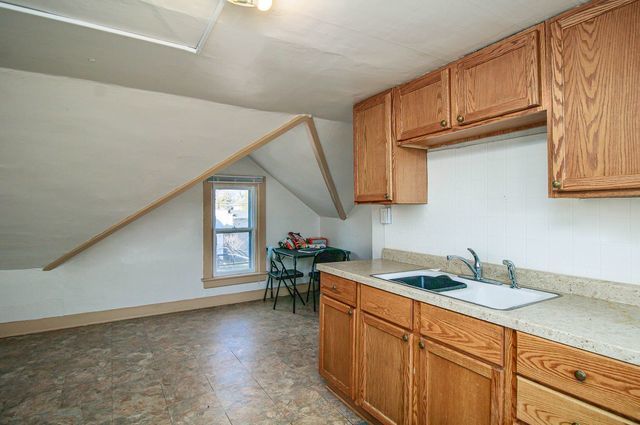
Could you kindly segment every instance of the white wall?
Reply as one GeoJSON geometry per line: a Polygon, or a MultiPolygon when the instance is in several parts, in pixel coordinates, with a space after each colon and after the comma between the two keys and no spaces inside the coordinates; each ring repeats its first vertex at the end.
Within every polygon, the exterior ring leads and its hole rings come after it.
{"type": "Polygon", "coordinates": [[[429,205],[393,206],[393,224],[384,226],[384,247],[441,255],[452,254],[469,255],[464,248],[473,247],[484,261],[500,264],[503,258],[509,258],[521,267],[573,275],[640,284],[640,199],[548,199],[547,194],[547,158],[545,133],[449,150],[430,152],[428,157],[429,205]]]}
{"type": "MultiPolygon", "coordinates": [[[[53,271],[44,272],[37,269],[0,271],[0,322],[30,319],[180,300],[264,288],[263,282],[204,290],[200,280],[202,275],[202,187],[197,186],[175,199],[131,224],[53,271]]],[[[289,231],[295,229],[307,234],[316,234],[320,231],[318,216],[249,159],[244,159],[224,171],[231,174],[267,175],[267,243],[275,243],[289,231]]]]}
{"type": "Polygon", "coordinates": [[[351,260],[367,259],[371,258],[372,250],[372,220],[371,205],[357,205],[349,212],[347,220],[343,220],[332,218],[320,217],[320,227],[321,235],[328,238],[331,246],[346,249],[351,251],[351,260]]]}
{"type": "Polygon", "coordinates": [[[15,269],[41,267],[127,216],[135,212],[286,122],[292,115],[259,111],[200,100],[115,86],[82,80],[31,73],[0,68],[0,269],[15,269]]]}

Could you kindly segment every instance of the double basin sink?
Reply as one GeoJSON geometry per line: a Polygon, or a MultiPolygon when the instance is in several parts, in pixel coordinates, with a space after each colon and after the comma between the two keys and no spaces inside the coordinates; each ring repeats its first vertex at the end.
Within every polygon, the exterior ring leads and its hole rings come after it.
{"type": "Polygon", "coordinates": [[[453,298],[497,310],[511,310],[554,298],[559,297],[558,294],[524,288],[515,289],[507,285],[496,285],[478,281],[433,270],[418,270],[414,271],[371,275],[374,277],[453,298]]]}

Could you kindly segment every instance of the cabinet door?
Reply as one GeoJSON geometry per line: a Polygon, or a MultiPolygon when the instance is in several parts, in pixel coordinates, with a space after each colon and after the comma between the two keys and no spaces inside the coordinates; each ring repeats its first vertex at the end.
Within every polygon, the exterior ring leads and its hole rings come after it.
{"type": "Polygon", "coordinates": [[[409,424],[410,419],[412,378],[412,359],[411,344],[412,336],[408,331],[362,312],[359,373],[360,379],[360,396],[359,400],[361,407],[385,425],[400,424],[409,424]]]}
{"type": "Polygon", "coordinates": [[[431,425],[497,425],[501,422],[503,397],[503,378],[501,370],[468,356],[429,341],[421,340],[419,344],[418,357],[418,401],[419,423],[431,425]]]}
{"type": "Polygon", "coordinates": [[[619,0],[599,3],[562,16],[549,24],[551,57],[552,87],[551,146],[552,188],[559,192],[635,190],[635,196],[640,194],[640,93],[640,1],[619,0]]]}
{"type": "Polygon", "coordinates": [[[355,327],[354,310],[349,306],[322,294],[320,302],[320,311],[319,372],[326,380],[336,388],[352,398],[355,398],[354,384],[355,380],[355,327]]]}
{"type": "Polygon", "coordinates": [[[353,125],[354,129],[354,168],[355,202],[365,202],[390,201],[392,197],[392,145],[391,108],[391,90],[362,102],[354,107],[353,125]]]}
{"type": "Polygon", "coordinates": [[[449,70],[445,69],[428,74],[413,81],[399,86],[394,92],[393,101],[397,140],[404,140],[435,133],[450,128],[450,105],[449,70]]]}
{"type": "Polygon", "coordinates": [[[456,125],[462,126],[483,120],[523,110],[540,105],[541,101],[540,69],[539,58],[539,26],[504,40],[462,59],[455,67],[455,82],[453,96],[456,125]]]}

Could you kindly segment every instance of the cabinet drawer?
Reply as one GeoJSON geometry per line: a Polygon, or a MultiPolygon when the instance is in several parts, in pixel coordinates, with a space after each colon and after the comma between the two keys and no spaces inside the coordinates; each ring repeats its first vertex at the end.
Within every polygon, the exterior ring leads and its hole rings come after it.
{"type": "Polygon", "coordinates": [[[421,303],[420,308],[420,333],[425,336],[444,343],[498,365],[503,365],[504,328],[500,326],[444,309],[421,303]]]}
{"type": "Polygon", "coordinates": [[[364,285],[361,285],[361,291],[360,308],[365,311],[403,327],[411,330],[413,321],[412,316],[413,305],[412,300],[401,296],[384,291],[364,285]]]}
{"type": "Polygon", "coordinates": [[[635,423],[586,403],[550,389],[521,377],[517,377],[517,418],[530,425],[550,425],[573,424],[606,425],[612,425],[635,424],[635,423]]]}
{"type": "Polygon", "coordinates": [[[321,273],[320,284],[321,292],[331,297],[344,302],[352,306],[356,306],[356,290],[357,286],[356,282],[352,281],[333,275],[325,273],[321,273]]]}
{"type": "Polygon", "coordinates": [[[640,367],[625,363],[537,337],[518,332],[517,337],[517,373],[598,405],[636,419],[640,419],[640,367]]]}

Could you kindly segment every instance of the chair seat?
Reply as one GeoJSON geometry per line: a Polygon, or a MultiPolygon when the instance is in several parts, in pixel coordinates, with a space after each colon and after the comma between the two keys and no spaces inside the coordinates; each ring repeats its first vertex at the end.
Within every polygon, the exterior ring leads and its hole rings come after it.
{"type": "Polygon", "coordinates": [[[277,280],[290,279],[294,277],[296,278],[300,278],[304,277],[304,273],[303,273],[299,271],[295,271],[292,269],[287,269],[286,271],[280,270],[282,271],[272,271],[268,272],[268,275],[277,280]]]}

